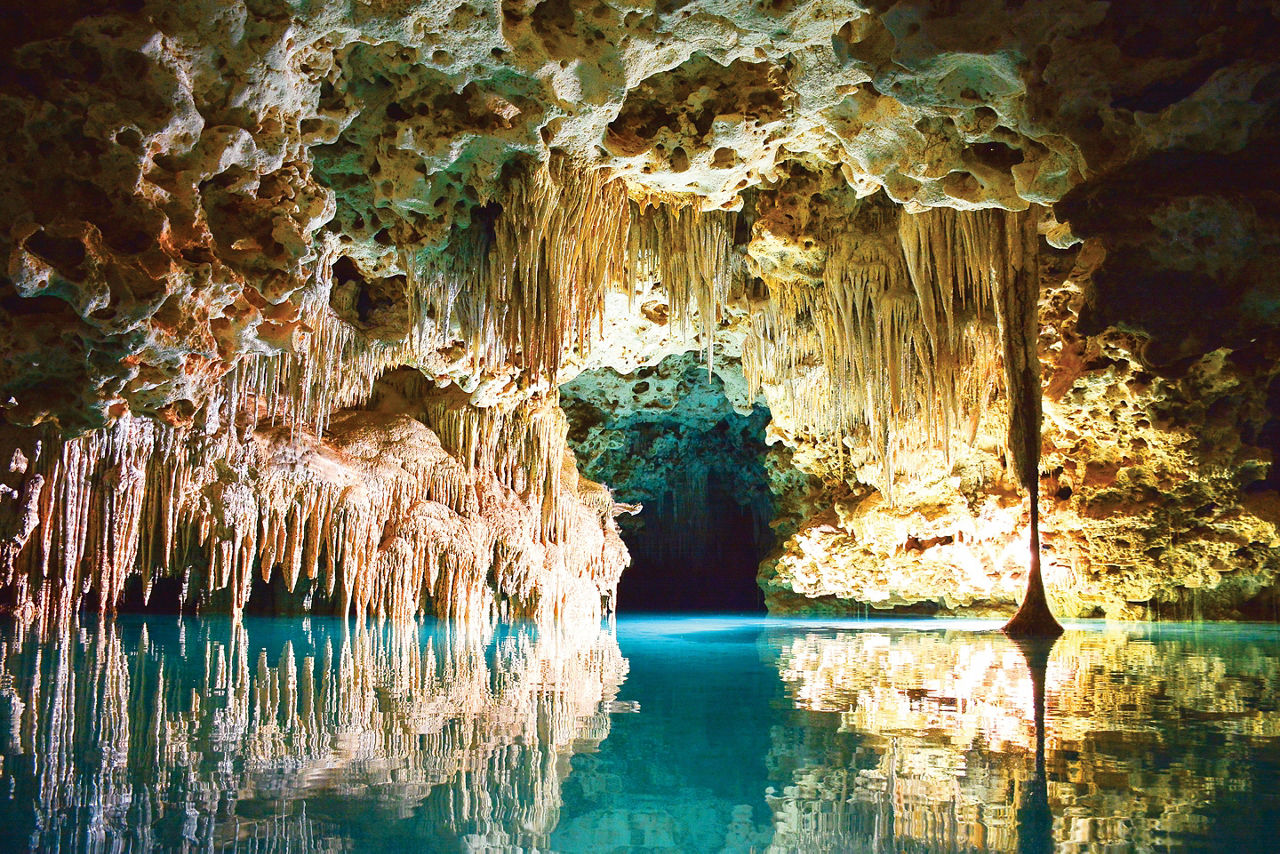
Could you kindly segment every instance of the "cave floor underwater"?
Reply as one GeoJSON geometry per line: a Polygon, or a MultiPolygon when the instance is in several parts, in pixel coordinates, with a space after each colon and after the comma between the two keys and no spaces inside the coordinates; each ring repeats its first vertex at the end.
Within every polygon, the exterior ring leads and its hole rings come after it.
{"type": "Polygon", "coordinates": [[[1271,851],[1280,823],[1280,630],[1275,625],[1069,622],[1059,639],[1017,644],[986,622],[967,620],[788,620],[755,615],[623,616],[598,627],[547,630],[519,624],[478,631],[434,621],[382,624],[321,619],[126,616],[83,624],[46,640],[7,622],[0,629],[0,850],[431,851],[940,851],[1271,851]]]}

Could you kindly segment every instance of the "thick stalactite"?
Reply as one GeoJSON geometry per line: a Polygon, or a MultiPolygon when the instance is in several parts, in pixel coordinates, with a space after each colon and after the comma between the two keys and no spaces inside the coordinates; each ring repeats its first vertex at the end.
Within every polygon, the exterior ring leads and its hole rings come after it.
{"type": "Polygon", "coordinates": [[[1005,224],[1006,259],[997,290],[1004,347],[1005,372],[1009,402],[1008,443],[1017,477],[1028,493],[1030,505],[1029,558],[1027,591],[1017,613],[1004,627],[1004,632],[1015,636],[1042,635],[1052,637],[1063,633],[1052,613],[1045,595],[1041,566],[1040,522],[1039,502],[1042,406],[1041,371],[1038,349],[1039,326],[1038,309],[1040,285],[1035,217],[1028,217],[1018,229],[1005,224]]]}

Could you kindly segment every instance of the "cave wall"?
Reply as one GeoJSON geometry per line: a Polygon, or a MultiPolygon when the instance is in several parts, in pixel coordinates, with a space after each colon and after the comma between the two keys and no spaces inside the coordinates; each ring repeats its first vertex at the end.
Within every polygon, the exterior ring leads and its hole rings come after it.
{"type": "Polygon", "coordinates": [[[1276,192],[1278,5],[1245,1],[1158,8],[1059,0],[963,3],[533,2],[112,3],[71,1],[5,10],[0,46],[0,119],[9,130],[0,177],[0,405],[7,470],[0,496],[0,599],[27,617],[89,603],[101,608],[198,576],[207,607],[241,608],[260,577],[292,609],[296,578],[320,579],[322,598],[370,613],[478,615],[598,611],[622,567],[608,494],[579,478],[555,428],[555,386],[584,369],[634,370],[694,341],[714,365],[717,345],[742,354],[747,400],[762,394],[797,468],[824,483],[781,511],[803,522],[761,576],[773,607],[1006,608],[1015,599],[1026,451],[1005,433],[1026,407],[1007,405],[1010,326],[1000,310],[1012,276],[1039,276],[1044,425],[1040,476],[1055,604],[1069,613],[1146,614],[1153,604],[1226,616],[1263,608],[1275,585],[1274,344],[1280,293],[1276,192]],[[474,548],[446,559],[424,545],[466,529],[474,548]],[[423,379],[399,404],[379,378],[408,369],[423,379]],[[979,561],[957,586],[961,546],[979,561]],[[337,543],[354,558],[326,577],[337,543]]]}
{"type": "MultiPolygon", "coordinates": [[[[1080,330],[1096,247],[1046,256],[1040,313],[1040,354],[1045,393],[1040,473],[1042,553],[1051,604],[1060,615],[1125,619],[1275,618],[1280,523],[1272,472],[1275,377],[1274,340],[1262,339],[1238,350],[1217,349],[1168,374],[1144,359],[1145,336],[1113,328],[1091,336],[1080,330]]],[[[892,503],[867,483],[875,473],[851,474],[838,455],[816,444],[797,455],[828,485],[821,500],[799,505],[808,514],[795,535],[760,570],[772,611],[866,614],[869,610],[995,616],[1008,613],[1021,596],[1027,565],[1027,505],[1014,484],[999,436],[979,426],[971,443],[954,440],[949,461],[934,451],[931,464],[898,476],[892,503]]]]}

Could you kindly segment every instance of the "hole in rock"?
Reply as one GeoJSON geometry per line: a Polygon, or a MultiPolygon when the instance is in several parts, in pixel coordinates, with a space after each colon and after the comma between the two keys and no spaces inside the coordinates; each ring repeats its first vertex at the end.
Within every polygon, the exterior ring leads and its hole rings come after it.
{"type": "Polygon", "coordinates": [[[764,599],[756,581],[759,564],[775,544],[769,524],[774,514],[764,431],[771,414],[761,405],[742,415],[726,397],[726,382],[742,396],[741,371],[718,362],[718,374],[710,379],[698,352],[672,355],[657,365],[623,376],[608,368],[583,373],[561,387],[561,402],[570,422],[569,440],[584,476],[609,486],[618,502],[643,505],[642,512],[617,519],[633,560],[620,581],[617,604],[620,611],[762,611],[764,599]]]}
{"type": "Polygon", "coordinates": [[[1254,434],[1242,436],[1253,444],[1270,452],[1273,461],[1265,476],[1245,486],[1245,493],[1257,493],[1280,489],[1280,465],[1274,461],[1280,461],[1280,377],[1273,378],[1267,388],[1266,409],[1267,419],[1254,434]]]}

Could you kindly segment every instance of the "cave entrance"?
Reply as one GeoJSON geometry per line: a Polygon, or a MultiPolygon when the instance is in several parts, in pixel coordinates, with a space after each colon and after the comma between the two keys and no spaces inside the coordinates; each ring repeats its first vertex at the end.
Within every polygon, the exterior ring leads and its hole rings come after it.
{"type": "Polygon", "coordinates": [[[607,368],[585,372],[561,387],[561,402],[570,422],[569,440],[584,476],[608,485],[619,502],[644,505],[640,514],[619,516],[622,536],[632,554],[632,565],[622,574],[617,604],[620,611],[706,611],[739,612],[763,611],[763,597],[756,581],[758,566],[775,544],[770,524],[775,512],[764,435],[771,413],[763,406],[735,409],[725,392],[725,374],[736,388],[745,388],[736,366],[717,363],[717,375],[710,377],[697,352],[678,354],[626,376],[607,368]]]}

